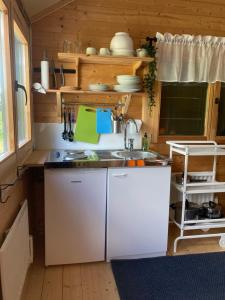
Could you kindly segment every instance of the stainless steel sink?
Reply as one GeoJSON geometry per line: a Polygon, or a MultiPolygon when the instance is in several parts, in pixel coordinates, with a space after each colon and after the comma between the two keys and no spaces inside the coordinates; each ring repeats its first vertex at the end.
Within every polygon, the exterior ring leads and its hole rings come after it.
{"type": "Polygon", "coordinates": [[[126,159],[136,159],[134,160],[143,159],[153,159],[157,158],[157,154],[151,152],[143,151],[129,151],[125,150],[123,151],[116,151],[112,152],[112,154],[114,157],[126,159]]]}
{"type": "Polygon", "coordinates": [[[165,166],[169,164],[170,160],[166,157],[162,156],[158,153],[151,151],[147,151],[135,150],[131,151],[125,150],[96,150],[92,151],[80,150],[55,150],[50,152],[49,156],[45,163],[45,168],[61,168],[65,167],[78,168],[96,168],[123,167],[127,167],[129,159],[140,160],[138,159],[145,160],[145,166],[149,166],[156,165],[165,166]]]}

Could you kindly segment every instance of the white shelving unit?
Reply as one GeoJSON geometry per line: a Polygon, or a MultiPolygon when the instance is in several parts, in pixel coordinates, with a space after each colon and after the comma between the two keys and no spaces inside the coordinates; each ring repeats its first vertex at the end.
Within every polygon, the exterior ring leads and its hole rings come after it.
{"type": "Polygon", "coordinates": [[[177,249],[178,240],[198,238],[217,237],[221,237],[219,243],[220,247],[225,247],[225,235],[223,232],[219,233],[211,233],[207,234],[207,231],[212,228],[225,228],[225,218],[210,219],[208,218],[197,220],[185,220],[185,205],[186,199],[199,204],[210,201],[215,201],[215,193],[225,193],[225,182],[220,182],[216,181],[216,176],[217,156],[225,156],[225,145],[219,145],[214,141],[168,141],[167,143],[170,147],[170,159],[173,159],[173,153],[184,155],[183,183],[176,183],[176,176],[182,173],[177,173],[172,175],[171,188],[171,202],[174,203],[180,201],[182,202],[181,209],[181,222],[176,221],[171,208],[170,218],[180,230],[180,235],[174,240],[174,253],[177,249]],[[213,156],[213,163],[212,170],[207,172],[188,172],[188,164],[190,156],[213,156]],[[185,230],[196,230],[201,229],[206,233],[199,234],[184,235],[185,230]],[[188,175],[196,179],[204,179],[204,182],[187,182],[188,175]]]}

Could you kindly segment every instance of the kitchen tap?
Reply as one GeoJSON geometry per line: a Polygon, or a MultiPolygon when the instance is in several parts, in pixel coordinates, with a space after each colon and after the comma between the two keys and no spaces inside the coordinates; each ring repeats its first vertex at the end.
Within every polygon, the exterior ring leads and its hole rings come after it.
{"type": "Polygon", "coordinates": [[[129,146],[127,146],[127,126],[129,122],[135,123],[134,124],[136,128],[136,132],[138,133],[138,129],[136,121],[133,119],[129,119],[125,122],[124,133],[124,148],[126,149],[130,149],[128,150],[133,151],[133,145],[134,139],[129,139],[129,146]]]}

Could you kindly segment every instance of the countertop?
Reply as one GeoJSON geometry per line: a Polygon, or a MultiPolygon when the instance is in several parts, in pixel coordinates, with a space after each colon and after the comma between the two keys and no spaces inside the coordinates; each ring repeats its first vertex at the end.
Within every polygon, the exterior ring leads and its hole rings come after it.
{"type": "MultiPolygon", "coordinates": [[[[139,166],[136,161],[135,165],[129,163],[129,160],[125,159],[107,159],[106,157],[97,161],[86,160],[66,161],[62,161],[58,160],[48,161],[54,151],[48,150],[34,150],[28,158],[24,163],[24,167],[36,167],[59,168],[96,168],[119,167],[134,167],[139,166]]],[[[168,158],[162,156],[158,154],[157,158],[152,160],[145,160],[144,166],[148,167],[149,166],[166,166],[170,163],[168,158]]]]}
{"type": "Polygon", "coordinates": [[[44,164],[48,157],[50,152],[49,150],[34,150],[29,157],[25,160],[24,165],[24,166],[29,167],[44,167],[44,164]]]}

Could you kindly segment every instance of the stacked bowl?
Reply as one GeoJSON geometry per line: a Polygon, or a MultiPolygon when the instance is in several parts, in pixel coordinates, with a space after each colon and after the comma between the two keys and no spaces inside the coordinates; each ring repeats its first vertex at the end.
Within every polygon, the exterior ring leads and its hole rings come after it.
{"type": "Polygon", "coordinates": [[[117,78],[118,85],[114,85],[114,90],[118,92],[137,92],[141,90],[142,88],[141,84],[141,80],[140,76],[132,75],[118,75],[117,78]]]}
{"type": "Polygon", "coordinates": [[[119,33],[115,33],[115,35],[112,39],[110,45],[110,49],[112,53],[113,56],[133,56],[134,54],[133,44],[133,40],[131,38],[128,33],[122,32],[117,32],[119,33]]]}

